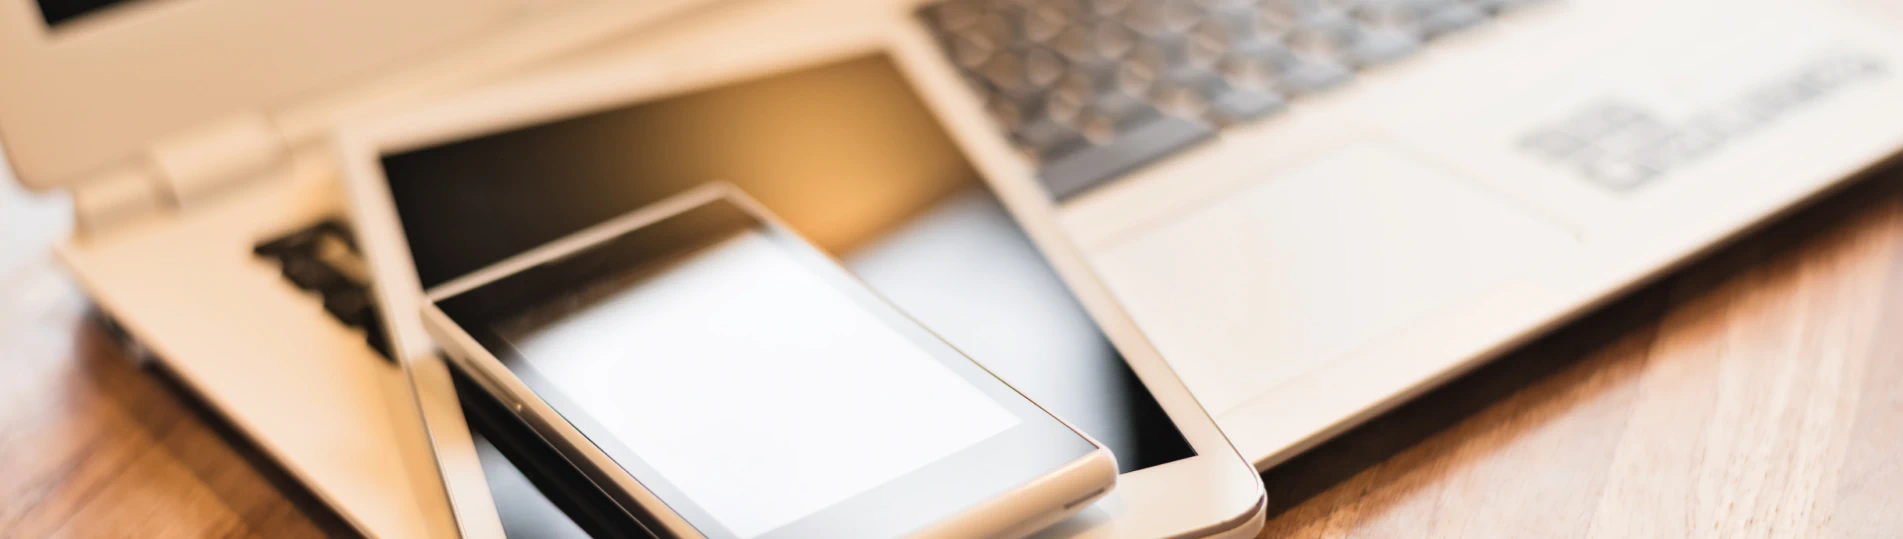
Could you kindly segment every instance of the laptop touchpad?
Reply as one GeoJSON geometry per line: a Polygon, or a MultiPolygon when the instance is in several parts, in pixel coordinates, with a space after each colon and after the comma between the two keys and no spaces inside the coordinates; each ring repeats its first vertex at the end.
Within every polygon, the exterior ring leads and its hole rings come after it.
{"type": "Polygon", "coordinates": [[[1365,145],[1340,149],[1092,254],[1093,261],[1110,287],[1207,409],[1219,414],[1365,342],[1481,291],[1574,243],[1573,236],[1564,229],[1447,172],[1390,149],[1365,145]]]}

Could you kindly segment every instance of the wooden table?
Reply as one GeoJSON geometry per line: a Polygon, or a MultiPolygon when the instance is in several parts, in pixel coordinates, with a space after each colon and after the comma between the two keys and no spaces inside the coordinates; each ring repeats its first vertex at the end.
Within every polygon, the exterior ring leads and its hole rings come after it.
{"type": "MultiPolygon", "coordinates": [[[[1903,167],[1867,179],[1531,345],[1264,475],[1274,502],[1269,536],[1592,536],[1629,537],[1818,535],[1892,537],[1903,534],[1903,167]]],[[[135,365],[90,313],[88,303],[45,254],[67,221],[57,201],[35,199],[0,181],[0,536],[300,536],[342,531],[336,519],[179,391],[135,365]]]]}

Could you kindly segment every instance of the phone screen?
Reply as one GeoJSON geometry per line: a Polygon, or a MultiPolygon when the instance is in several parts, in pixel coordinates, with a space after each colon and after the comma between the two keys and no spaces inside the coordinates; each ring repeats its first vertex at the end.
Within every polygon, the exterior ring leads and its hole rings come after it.
{"type": "Polygon", "coordinates": [[[611,235],[436,301],[437,305],[534,395],[504,391],[519,402],[541,401],[524,413],[549,440],[581,452],[583,468],[601,473],[597,483],[635,512],[656,510],[631,493],[648,491],[703,534],[714,538],[871,537],[904,535],[1061,471],[1098,448],[886,301],[801,237],[761,221],[727,198],[715,199],[639,227],[617,223],[611,235]]]}
{"type": "Polygon", "coordinates": [[[699,250],[658,270],[566,297],[496,324],[496,334],[514,348],[516,361],[504,363],[519,373],[527,369],[588,413],[593,423],[738,537],[754,537],[864,493],[1009,430],[1024,421],[793,258],[782,247],[759,232],[745,232],[699,250]]]}

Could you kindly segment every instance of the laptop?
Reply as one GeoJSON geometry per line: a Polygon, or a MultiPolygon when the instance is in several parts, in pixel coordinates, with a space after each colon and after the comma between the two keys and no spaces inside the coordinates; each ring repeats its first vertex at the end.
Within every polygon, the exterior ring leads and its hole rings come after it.
{"type": "Polygon", "coordinates": [[[568,536],[592,530],[586,506],[561,492],[560,470],[518,437],[485,438],[470,426],[507,434],[506,416],[454,389],[456,374],[432,359],[410,309],[388,302],[422,293],[385,277],[378,267],[421,261],[378,255],[403,229],[362,212],[360,192],[347,194],[339,180],[381,155],[503,128],[512,114],[553,115],[602,100],[646,99],[752,81],[788,70],[837,68],[875,75],[885,100],[906,113],[895,140],[922,133],[933,167],[886,156],[854,181],[920,179],[900,192],[906,225],[865,228],[856,249],[858,270],[890,282],[887,287],[945,307],[941,327],[974,335],[960,339],[1021,354],[1020,375],[1080,388],[1058,396],[1102,411],[1092,432],[1117,435],[1131,466],[1114,495],[1048,532],[1060,536],[1254,536],[1267,504],[1257,477],[1209,417],[1125,321],[1105,331],[1076,302],[941,128],[909,130],[934,120],[890,49],[893,24],[909,6],[882,2],[750,2],[692,7],[701,2],[288,2],[265,4],[216,0],[129,1],[69,6],[46,0],[13,0],[0,13],[7,84],[0,86],[0,139],[21,181],[32,188],[71,190],[78,232],[58,253],[96,302],[171,373],[353,527],[371,537],[568,536]],[[994,272],[999,316],[970,319],[960,308],[970,296],[944,296],[936,281],[980,277],[972,268],[994,272]],[[374,141],[368,153],[341,152],[331,134],[343,126],[388,124],[428,128],[374,141]],[[513,95],[508,106],[465,109],[455,96],[550,85],[581,93],[513,95]],[[938,238],[981,253],[934,267],[938,238]],[[783,30],[786,38],[742,48],[715,46],[783,30]],[[1017,342],[985,335],[1002,329],[1017,342]]]}
{"type": "Polygon", "coordinates": [[[913,12],[909,52],[928,96],[996,189],[1042,201],[1013,208],[1020,221],[1066,238],[1069,248],[1045,251],[1085,269],[1063,275],[1075,290],[1101,290],[1123,307],[1247,458],[1264,470],[1859,175],[1903,147],[1903,7],[1894,3],[1749,0],[1105,0],[1008,2],[947,0],[913,12]]]}

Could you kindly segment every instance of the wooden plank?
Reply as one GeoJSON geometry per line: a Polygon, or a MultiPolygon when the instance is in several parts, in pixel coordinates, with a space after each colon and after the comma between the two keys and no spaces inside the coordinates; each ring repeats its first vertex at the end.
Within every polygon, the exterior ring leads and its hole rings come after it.
{"type": "Polygon", "coordinates": [[[1814,536],[1894,536],[1903,526],[1903,474],[1903,420],[1895,411],[1903,408],[1903,169],[1873,177],[1556,333],[1265,474],[1275,512],[1264,537],[1417,536],[1538,537],[1814,536]]]}
{"type": "Polygon", "coordinates": [[[0,537],[106,537],[321,536],[340,529],[321,506],[313,508],[294,485],[287,485],[242,441],[220,428],[217,419],[127,356],[91,314],[85,298],[61,273],[46,251],[67,225],[58,200],[24,194],[9,182],[0,182],[0,228],[6,241],[0,243],[0,537]]]}

